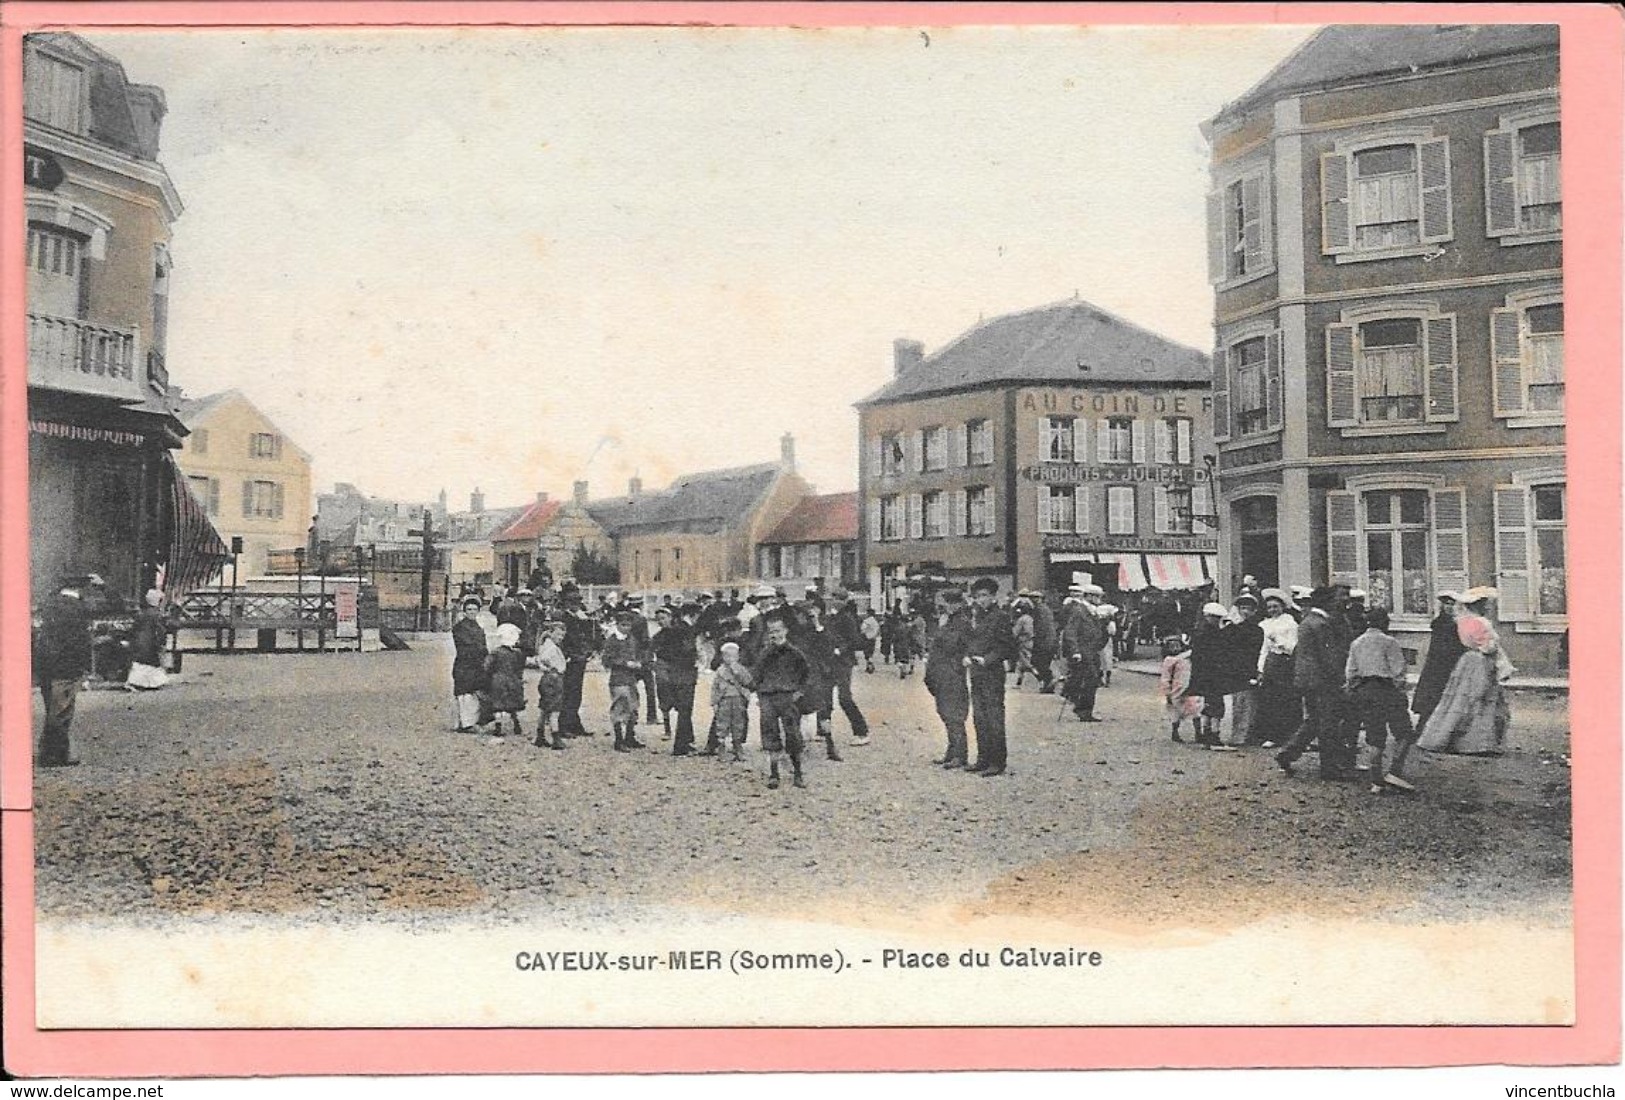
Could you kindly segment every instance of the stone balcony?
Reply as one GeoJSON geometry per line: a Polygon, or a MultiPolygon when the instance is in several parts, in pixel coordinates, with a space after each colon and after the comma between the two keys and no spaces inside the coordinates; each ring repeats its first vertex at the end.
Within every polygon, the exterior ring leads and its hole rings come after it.
{"type": "Polygon", "coordinates": [[[153,371],[138,355],[139,332],[135,329],[31,312],[27,314],[29,386],[110,398],[123,403],[141,403],[150,396],[153,371]]]}

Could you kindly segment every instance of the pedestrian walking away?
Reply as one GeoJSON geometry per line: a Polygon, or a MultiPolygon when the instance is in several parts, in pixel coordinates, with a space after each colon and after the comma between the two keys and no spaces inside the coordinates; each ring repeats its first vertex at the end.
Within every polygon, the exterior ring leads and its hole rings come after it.
{"type": "Polygon", "coordinates": [[[1315,588],[1307,599],[1308,609],[1299,625],[1297,644],[1294,653],[1294,685],[1304,698],[1306,717],[1298,732],[1275,756],[1276,763],[1290,776],[1294,764],[1314,741],[1319,743],[1319,778],[1330,780],[1353,778],[1353,748],[1343,741],[1344,678],[1349,642],[1344,633],[1341,599],[1334,587],[1315,588]]]}
{"type": "Polygon", "coordinates": [[[854,697],[852,689],[852,676],[865,649],[865,637],[848,593],[841,589],[830,591],[828,600],[831,607],[830,624],[836,635],[836,661],[833,671],[836,700],[851,729],[851,744],[861,746],[870,743],[870,725],[854,697]]]}
{"type": "Polygon", "coordinates": [[[1408,791],[1415,789],[1403,776],[1405,761],[1415,740],[1406,704],[1406,659],[1398,642],[1387,633],[1390,621],[1387,610],[1378,606],[1365,613],[1366,630],[1352,642],[1344,671],[1349,697],[1358,715],[1368,754],[1363,768],[1370,777],[1372,794],[1389,789],[1408,791]],[[1384,754],[1390,742],[1395,746],[1391,762],[1384,766],[1384,754]]]}
{"type": "Polygon", "coordinates": [[[1466,649],[1459,636],[1456,612],[1460,594],[1445,589],[1438,594],[1439,614],[1432,620],[1428,647],[1412,698],[1411,707],[1417,729],[1422,729],[1437,706],[1455,666],[1466,649]]]}

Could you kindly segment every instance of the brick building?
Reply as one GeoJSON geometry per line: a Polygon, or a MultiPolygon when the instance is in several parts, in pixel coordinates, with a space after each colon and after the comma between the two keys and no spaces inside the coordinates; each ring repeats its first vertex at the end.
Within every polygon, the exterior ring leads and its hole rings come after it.
{"type": "Polygon", "coordinates": [[[788,594],[798,597],[809,585],[827,589],[859,585],[858,550],[860,502],[857,492],[807,496],[759,542],[757,552],[757,573],[763,581],[783,588],[788,594]]]}
{"type": "Polygon", "coordinates": [[[1488,584],[1500,589],[1498,613],[1513,661],[1530,672],[1555,669],[1567,623],[1561,164],[1556,27],[1512,26],[1339,26],[1322,30],[1203,127],[1212,147],[1208,267],[1216,289],[1215,428],[1220,447],[1221,570],[1228,589],[1243,572],[1266,582],[1347,582],[1393,610],[1398,634],[1420,644],[1438,590],[1488,584]]]}
{"type": "Polygon", "coordinates": [[[939,561],[953,578],[995,577],[1003,588],[1064,589],[1078,572],[1089,574],[1109,590],[1197,586],[1208,576],[1217,547],[1208,486],[1212,450],[1208,357],[1077,299],[984,321],[930,356],[917,341],[895,342],[893,381],[860,403],[860,493],[863,503],[862,564],[872,600],[887,602],[911,566],[939,561]]]}
{"type": "Polygon", "coordinates": [[[551,499],[546,492],[539,492],[535,501],[510,522],[492,534],[490,538],[496,578],[510,587],[526,585],[534,569],[545,567],[556,583],[572,576],[575,554],[583,547],[608,561],[614,561],[614,542],[587,510],[584,501],[551,499]]]}

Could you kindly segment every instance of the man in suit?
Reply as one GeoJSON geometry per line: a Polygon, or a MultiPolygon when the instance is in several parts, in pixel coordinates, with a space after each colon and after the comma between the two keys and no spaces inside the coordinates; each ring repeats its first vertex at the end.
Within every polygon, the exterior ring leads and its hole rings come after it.
{"type": "Polygon", "coordinates": [[[1294,764],[1312,741],[1319,740],[1319,778],[1332,780],[1353,778],[1354,752],[1346,737],[1344,675],[1350,641],[1345,629],[1343,602],[1337,589],[1322,586],[1308,596],[1308,608],[1299,626],[1297,647],[1294,652],[1294,686],[1304,697],[1307,718],[1291,741],[1274,757],[1278,765],[1290,776],[1294,764]]]}
{"type": "Polygon", "coordinates": [[[998,584],[992,578],[982,577],[972,585],[971,623],[963,666],[968,670],[972,712],[977,741],[977,762],[966,770],[987,777],[1001,775],[1006,771],[1007,755],[1005,720],[1005,693],[1007,668],[1016,658],[1013,624],[1008,613],[997,606],[998,584]]]}

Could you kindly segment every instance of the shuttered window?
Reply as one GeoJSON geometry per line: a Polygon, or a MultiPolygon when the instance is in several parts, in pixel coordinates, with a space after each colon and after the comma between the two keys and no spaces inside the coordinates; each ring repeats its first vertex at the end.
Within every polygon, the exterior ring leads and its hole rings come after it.
{"type": "Polygon", "coordinates": [[[947,495],[940,491],[933,491],[922,494],[923,524],[923,538],[940,539],[946,537],[948,533],[947,495]]]}
{"type": "Polygon", "coordinates": [[[1113,535],[1131,535],[1136,533],[1136,510],[1135,506],[1136,490],[1131,486],[1109,486],[1106,492],[1107,518],[1107,533],[1113,535]]]}
{"type": "Polygon", "coordinates": [[[1521,122],[1504,119],[1501,127],[1486,133],[1484,141],[1487,234],[1510,244],[1519,243],[1518,237],[1529,234],[1545,240],[1562,229],[1561,164],[1561,132],[1556,118],[1536,118],[1521,122]]]}
{"type": "Polygon", "coordinates": [[[1533,485],[1502,485],[1495,488],[1495,501],[1497,614],[1504,621],[1526,622],[1541,618],[1549,620],[1567,615],[1566,527],[1566,484],[1559,482],[1533,485]]]}
{"type": "Polygon", "coordinates": [[[993,461],[992,432],[989,422],[985,419],[978,419],[967,422],[965,429],[967,442],[967,451],[968,465],[975,466],[991,465],[993,461]]]}
{"type": "Polygon", "coordinates": [[[905,521],[901,497],[894,495],[880,498],[878,502],[878,541],[893,541],[902,539],[905,521]]]}
{"type": "Polygon", "coordinates": [[[948,434],[946,428],[939,426],[925,428],[921,433],[924,471],[939,471],[947,468],[948,458],[948,434]]]}
{"type": "Polygon", "coordinates": [[[1106,463],[1125,464],[1134,462],[1134,428],[1136,421],[1131,418],[1119,417],[1111,417],[1099,422],[1099,460],[1106,463]]]}
{"type": "Polygon", "coordinates": [[[992,534],[991,490],[985,486],[968,488],[965,492],[966,506],[966,534],[972,536],[983,536],[992,534]]]}
{"type": "Polygon", "coordinates": [[[1327,422],[1332,427],[1379,427],[1457,421],[1459,417],[1456,329],[1454,315],[1411,315],[1373,318],[1359,322],[1328,325],[1326,336],[1327,422]]]}
{"type": "Polygon", "coordinates": [[[1448,138],[1415,138],[1378,143],[1351,143],[1321,156],[1322,251],[1329,255],[1358,259],[1363,253],[1373,257],[1448,240],[1453,238],[1453,206],[1448,138]]]}
{"type": "Polygon", "coordinates": [[[1048,416],[1039,418],[1041,457],[1043,462],[1069,463],[1076,462],[1074,444],[1074,418],[1048,416]]]}
{"type": "Polygon", "coordinates": [[[1265,170],[1261,169],[1229,182],[1208,197],[1209,238],[1209,277],[1214,284],[1253,278],[1274,271],[1275,263],[1269,196],[1269,177],[1265,170]]]}
{"type": "Polygon", "coordinates": [[[1461,487],[1412,488],[1396,487],[1356,491],[1336,490],[1327,493],[1328,574],[1330,581],[1367,590],[1369,607],[1381,607],[1397,615],[1431,615],[1436,591],[1462,590],[1468,586],[1466,493],[1461,487]]]}

